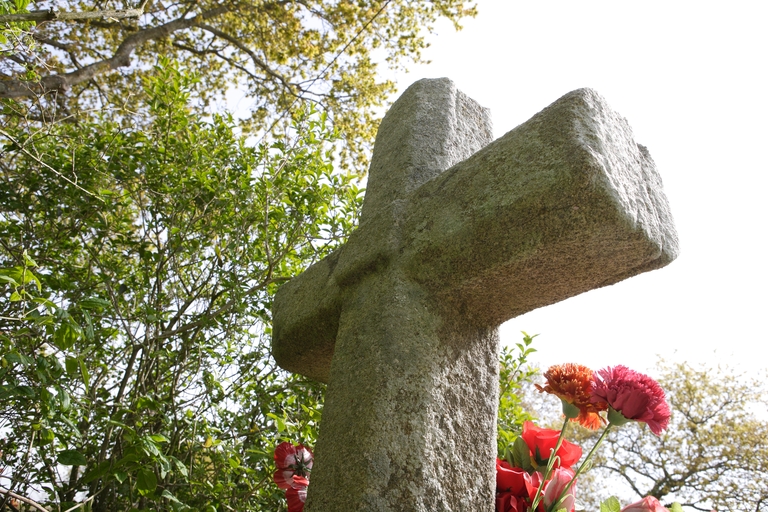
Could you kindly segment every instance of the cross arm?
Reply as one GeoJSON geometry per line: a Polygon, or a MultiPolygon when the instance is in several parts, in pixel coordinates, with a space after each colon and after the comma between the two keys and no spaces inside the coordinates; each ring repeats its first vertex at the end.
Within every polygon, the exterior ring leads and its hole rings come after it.
{"type": "Polygon", "coordinates": [[[461,311],[461,316],[485,324],[499,324],[518,315],[600,286],[610,285],[637,274],[665,266],[678,255],[678,239],[659,175],[647,150],[634,142],[629,125],[594,90],[582,89],[569,93],[522,125],[419,188],[413,196],[405,227],[403,263],[411,277],[433,289],[446,306],[461,311]]]}
{"type": "Polygon", "coordinates": [[[272,353],[279,365],[284,369],[298,373],[322,382],[327,382],[331,359],[334,349],[341,307],[341,292],[335,280],[330,278],[340,257],[338,250],[310,267],[299,276],[282,285],[274,300],[273,311],[272,353]]]}

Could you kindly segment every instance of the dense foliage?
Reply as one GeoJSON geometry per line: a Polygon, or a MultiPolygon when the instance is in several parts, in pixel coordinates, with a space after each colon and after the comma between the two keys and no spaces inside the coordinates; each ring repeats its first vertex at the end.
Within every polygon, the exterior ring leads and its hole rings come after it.
{"type": "Polygon", "coordinates": [[[324,115],[308,112],[294,119],[294,131],[274,144],[252,147],[237,133],[230,117],[214,115],[202,121],[187,110],[195,81],[167,61],[143,85],[148,103],[110,113],[121,118],[48,124],[45,131],[3,130],[4,155],[0,165],[0,285],[0,427],[4,469],[2,489],[23,496],[33,496],[60,511],[82,502],[89,510],[112,511],[138,509],[278,510],[282,494],[270,483],[273,446],[283,438],[313,444],[320,413],[321,386],[279,372],[268,355],[270,300],[277,286],[340,243],[355,221],[361,196],[351,177],[335,172],[330,162],[333,137],[324,115]]]}
{"type": "Polygon", "coordinates": [[[410,60],[419,61],[426,43],[424,38],[439,17],[447,18],[457,26],[463,17],[475,15],[475,7],[465,0],[225,0],[136,1],[66,0],[1,0],[6,12],[55,8],[66,13],[109,11],[102,18],[71,20],[56,19],[38,23],[25,31],[26,36],[10,37],[0,50],[0,98],[29,98],[24,104],[5,111],[28,117],[60,117],[107,105],[130,105],[141,101],[141,78],[163,56],[184,62],[192,69],[205,70],[195,97],[203,103],[222,100],[233,87],[248,94],[254,128],[263,131],[313,101],[328,114],[346,142],[343,149],[360,163],[375,133],[377,108],[395,88],[393,82],[381,78],[379,65],[385,63],[397,70],[410,60]],[[138,7],[145,13],[139,17],[118,17],[118,13],[138,7]]]}

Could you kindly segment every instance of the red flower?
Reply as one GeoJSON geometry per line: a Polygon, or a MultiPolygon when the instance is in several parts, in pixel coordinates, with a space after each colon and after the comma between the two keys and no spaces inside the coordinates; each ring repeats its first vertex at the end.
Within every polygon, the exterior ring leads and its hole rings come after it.
{"type": "Polygon", "coordinates": [[[574,512],[575,508],[575,486],[576,482],[573,479],[575,472],[569,468],[561,467],[554,470],[552,477],[545,485],[544,490],[543,503],[546,509],[550,509],[555,503],[564,491],[566,492],[563,501],[556,505],[555,510],[565,509],[569,512],[574,512]]]}
{"type": "MultiPolygon", "coordinates": [[[[548,458],[555,447],[561,431],[540,428],[530,421],[525,421],[523,428],[522,437],[528,446],[532,454],[537,465],[545,465],[548,458]]],[[[553,467],[569,467],[578,462],[582,455],[582,451],[581,447],[564,439],[557,453],[560,462],[553,467]]]]}
{"type": "Polygon", "coordinates": [[[531,477],[526,471],[520,468],[512,467],[507,461],[496,458],[496,486],[497,492],[503,492],[510,493],[516,497],[528,497],[534,490],[531,483],[531,477]]]}
{"type": "Polygon", "coordinates": [[[496,496],[496,512],[527,512],[529,503],[525,499],[517,496],[510,492],[497,493],[496,496]]]}
{"type": "Polygon", "coordinates": [[[309,482],[306,478],[296,475],[293,478],[293,486],[286,490],[287,503],[288,507],[288,512],[303,512],[305,501],[306,503],[307,489],[309,482]]]}
{"type": "Polygon", "coordinates": [[[289,489],[302,487],[306,488],[308,484],[308,479],[313,463],[313,455],[310,449],[300,444],[295,446],[287,442],[281,442],[275,450],[274,459],[278,470],[274,474],[274,480],[280,489],[289,489]]]}
{"type": "Polygon", "coordinates": [[[631,504],[621,509],[621,512],[669,512],[669,510],[662,505],[656,497],[648,496],[637,502],[632,504],[631,504]]]}
{"type": "Polygon", "coordinates": [[[603,421],[598,413],[608,407],[598,404],[594,404],[590,401],[594,384],[593,371],[586,366],[570,363],[552,366],[543,374],[547,381],[544,387],[536,385],[539,391],[553,394],[559,397],[563,402],[571,405],[578,409],[578,416],[574,411],[573,415],[566,414],[571,420],[579,422],[582,426],[594,430],[600,427],[603,421]]]}
{"type": "MultiPolygon", "coordinates": [[[[595,384],[591,401],[596,405],[605,404],[628,420],[640,421],[647,423],[653,433],[659,435],[668,426],[670,417],[670,410],[665,398],[664,392],[657,382],[648,376],[620,365],[613,368],[609,367],[598,372],[595,378],[595,384]]],[[[609,410],[609,421],[611,415],[609,410]]]]}

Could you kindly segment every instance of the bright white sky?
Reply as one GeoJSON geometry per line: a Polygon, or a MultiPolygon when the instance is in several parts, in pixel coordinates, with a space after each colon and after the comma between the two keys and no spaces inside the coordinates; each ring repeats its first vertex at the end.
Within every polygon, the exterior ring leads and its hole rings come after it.
{"type": "Polygon", "coordinates": [[[595,88],[632,125],[636,141],[648,147],[661,174],[680,238],[681,254],[670,266],[528,313],[501,326],[502,341],[508,345],[520,340],[520,331],[539,333],[533,362],[545,367],[555,363],[576,362],[596,369],[620,363],[650,373],[658,353],[666,359],[729,364],[747,371],[766,367],[768,262],[766,256],[768,184],[768,30],[765,25],[768,5],[761,1],[704,2],[682,1],[546,1],[478,0],[480,14],[456,34],[449,24],[441,24],[426,55],[433,62],[396,77],[401,91],[419,78],[448,76],[464,92],[491,110],[497,138],[571,90],[583,87],[595,88]]]}

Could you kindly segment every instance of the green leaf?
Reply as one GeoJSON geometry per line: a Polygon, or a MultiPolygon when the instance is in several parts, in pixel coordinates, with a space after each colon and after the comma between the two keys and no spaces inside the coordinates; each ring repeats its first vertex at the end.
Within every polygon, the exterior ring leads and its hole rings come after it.
{"type": "Polygon", "coordinates": [[[56,330],[54,334],[54,343],[59,349],[64,350],[71,348],[81,335],[80,329],[68,321],[64,321],[56,330]]]}
{"type": "Polygon", "coordinates": [[[509,463],[513,466],[521,468],[527,471],[532,471],[534,468],[531,461],[530,450],[528,446],[522,438],[523,437],[518,437],[513,444],[512,453],[513,462],[509,463]]]}
{"type": "Polygon", "coordinates": [[[174,457],[169,457],[169,458],[175,467],[176,471],[184,477],[186,478],[188,475],[188,470],[186,466],[178,459],[174,457]]]}
{"type": "Polygon", "coordinates": [[[78,303],[79,307],[83,309],[94,310],[100,310],[108,308],[111,306],[111,303],[107,300],[95,297],[91,297],[83,300],[78,303]]]}
{"type": "Polygon", "coordinates": [[[41,444],[45,445],[49,444],[53,442],[55,438],[54,432],[50,429],[46,428],[42,428],[40,431],[39,437],[41,444]]]}
{"type": "Polygon", "coordinates": [[[67,375],[71,378],[73,378],[78,375],[79,371],[79,362],[78,358],[67,356],[65,359],[65,367],[67,375]]]}
{"type": "Polygon", "coordinates": [[[70,406],[70,398],[68,392],[64,388],[58,387],[58,398],[60,405],[62,411],[65,412],[69,410],[70,406]]]}
{"type": "Polygon", "coordinates": [[[181,503],[171,492],[166,489],[162,491],[161,497],[168,499],[173,502],[181,504],[181,503]]]}
{"type": "Polygon", "coordinates": [[[144,468],[137,471],[136,482],[136,488],[138,493],[143,496],[147,496],[155,491],[157,487],[157,480],[154,471],[144,468]]]}
{"type": "Polygon", "coordinates": [[[19,286],[19,284],[16,280],[11,277],[0,271],[0,282],[4,282],[13,286],[19,286]]]}
{"type": "Polygon", "coordinates": [[[152,397],[148,396],[142,396],[137,400],[137,404],[136,406],[138,412],[144,409],[158,410],[158,405],[152,397]]]}
{"type": "Polygon", "coordinates": [[[621,505],[619,501],[616,497],[611,497],[603,501],[600,505],[600,512],[621,512],[621,505]]]}
{"type": "Polygon", "coordinates": [[[85,339],[89,341],[93,341],[95,336],[94,335],[94,330],[91,315],[85,310],[82,312],[85,323],[85,329],[84,333],[85,335],[85,339]]]}
{"type": "Polygon", "coordinates": [[[25,261],[25,266],[30,268],[37,267],[37,263],[29,256],[26,250],[23,252],[23,256],[25,261]]]}
{"type": "Polygon", "coordinates": [[[57,455],[57,463],[67,466],[85,466],[87,463],[87,459],[80,451],[76,450],[62,450],[57,455]]]}
{"type": "Polygon", "coordinates": [[[80,370],[84,385],[86,394],[87,394],[90,386],[90,375],[86,366],[82,358],[78,357],[77,360],[79,364],[80,370]]]}
{"type": "Polygon", "coordinates": [[[111,461],[108,460],[101,463],[96,467],[90,471],[86,473],[83,477],[82,483],[87,484],[102,477],[107,474],[111,466],[111,461]]]}
{"type": "Polygon", "coordinates": [[[669,511],[672,512],[683,512],[683,509],[680,503],[676,502],[675,502],[670,506],[669,511]]]}
{"type": "Polygon", "coordinates": [[[34,364],[34,359],[30,357],[20,353],[16,352],[11,352],[4,355],[5,360],[12,363],[19,363],[23,365],[28,366],[34,364]]]}

